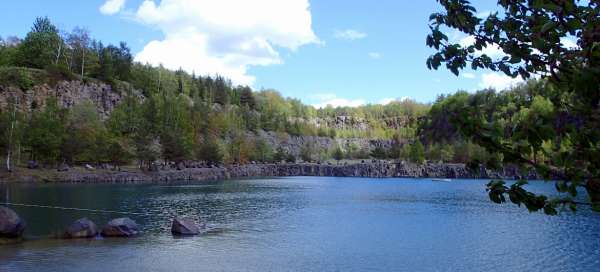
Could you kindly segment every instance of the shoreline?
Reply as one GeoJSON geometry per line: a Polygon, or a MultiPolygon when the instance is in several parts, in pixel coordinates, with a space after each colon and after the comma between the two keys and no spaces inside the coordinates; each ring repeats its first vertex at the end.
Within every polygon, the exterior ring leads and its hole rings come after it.
{"type": "MultiPolygon", "coordinates": [[[[504,178],[513,179],[520,176],[519,171],[513,167],[506,167],[500,171],[493,171],[481,168],[478,174],[470,170],[463,164],[437,163],[430,163],[420,165],[387,161],[374,161],[372,162],[345,164],[288,163],[282,164],[250,164],[221,167],[195,167],[185,168],[181,170],[173,169],[154,171],[144,171],[134,168],[119,170],[90,170],[80,167],[69,168],[68,171],[60,172],[55,169],[27,169],[19,168],[13,173],[4,172],[0,173],[0,183],[24,182],[37,183],[89,183],[128,184],[152,184],[185,183],[224,180],[240,178],[256,178],[306,176],[333,177],[384,178],[429,178],[452,179],[458,178],[471,179],[483,179],[504,178]]],[[[537,178],[536,174],[531,174],[526,178],[537,178]]]]}

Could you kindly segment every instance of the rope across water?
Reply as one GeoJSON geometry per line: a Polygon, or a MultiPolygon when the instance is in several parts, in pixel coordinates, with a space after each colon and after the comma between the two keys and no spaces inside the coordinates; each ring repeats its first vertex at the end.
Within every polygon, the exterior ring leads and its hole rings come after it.
{"type": "Polygon", "coordinates": [[[41,208],[56,209],[65,210],[82,211],[100,213],[112,213],[119,214],[134,215],[143,216],[152,215],[149,213],[145,213],[127,212],[123,211],[103,210],[97,209],[77,208],[71,207],[51,206],[45,205],[29,204],[17,203],[5,202],[1,204],[3,204],[9,206],[15,206],[28,207],[41,208]]]}

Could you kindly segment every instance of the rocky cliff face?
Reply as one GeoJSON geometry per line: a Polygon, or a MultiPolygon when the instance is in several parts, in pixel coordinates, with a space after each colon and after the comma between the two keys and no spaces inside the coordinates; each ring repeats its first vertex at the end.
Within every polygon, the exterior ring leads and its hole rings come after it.
{"type": "MultiPolygon", "coordinates": [[[[59,172],[48,170],[38,170],[42,171],[49,171],[42,180],[37,176],[19,176],[18,181],[39,181],[77,183],[187,183],[193,182],[239,178],[306,176],[349,177],[387,178],[400,177],[425,178],[482,178],[486,179],[499,178],[511,179],[520,177],[517,169],[509,168],[497,172],[484,169],[478,173],[470,171],[463,164],[430,164],[422,165],[406,164],[383,161],[375,161],[371,162],[345,165],[315,164],[255,164],[224,167],[202,168],[192,168],[163,170],[154,172],[130,171],[108,171],[73,169],[66,172],[59,172]]],[[[532,179],[536,178],[535,174],[531,174],[527,178],[532,179]]]]}
{"type": "MultiPolygon", "coordinates": [[[[113,89],[110,85],[98,82],[68,81],[60,81],[54,87],[47,84],[37,85],[27,90],[23,90],[13,87],[0,86],[0,108],[7,108],[9,101],[17,101],[19,109],[25,112],[29,112],[37,108],[43,108],[48,98],[52,97],[56,98],[59,105],[66,108],[86,102],[92,102],[96,107],[98,112],[102,118],[106,118],[115,107],[120,104],[125,95],[119,91],[113,89]]],[[[134,95],[136,95],[143,99],[143,97],[140,92],[134,91],[134,95]]]]}
{"type": "Polygon", "coordinates": [[[316,152],[327,152],[339,147],[344,150],[348,150],[352,146],[358,150],[364,150],[368,152],[377,147],[381,147],[388,150],[392,147],[392,140],[357,138],[337,138],[310,136],[293,136],[286,134],[271,132],[259,131],[254,135],[248,135],[251,137],[258,137],[265,140],[271,147],[282,147],[287,152],[297,157],[304,146],[311,145],[316,152]]]}

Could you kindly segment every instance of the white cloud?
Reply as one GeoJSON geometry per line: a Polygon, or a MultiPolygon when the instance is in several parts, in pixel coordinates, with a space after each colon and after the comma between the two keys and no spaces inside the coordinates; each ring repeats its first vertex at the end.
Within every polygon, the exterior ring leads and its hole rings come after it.
{"type": "MultiPolygon", "coordinates": [[[[485,47],[481,50],[476,52],[476,55],[482,55],[484,54],[491,58],[503,57],[505,54],[502,50],[501,48],[496,45],[487,45],[489,46],[485,47]]],[[[475,37],[473,36],[468,36],[461,39],[460,39],[458,43],[463,47],[467,47],[475,44],[475,37]]]]}
{"type": "Polygon", "coordinates": [[[378,103],[378,104],[385,105],[389,104],[398,100],[395,98],[385,98],[381,99],[378,103]]]}
{"type": "Polygon", "coordinates": [[[475,74],[466,72],[462,72],[464,73],[461,73],[461,76],[464,78],[470,79],[474,79],[476,77],[475,74]]]}
{"type": "Polygon", "coordinates": [[[320,94],[314,95],[311,97],[319,102],[311,104],[317,108],[324,108],[330,105],[333,107],[356,107],[361,106],[366,104],[366,100],[362,99],[347,99],[338,97],[334,94],[330,93],[320,94]]]}
{"type": "Polygon", "coordinates": [[[400,98],[384,98],[380,100],[377,104],[385,105],[389,104],[393,102],[400,102],[404,101],[411,100],[411,98],[407,96],[404,96],[400,98]]]}
{"type": "Polygon", "coordinates": [[[362,39],[367,37],[367,34],[363,32],[357,30],[351,29],[347,29],[345,30],[336,30],[334,33],[334,38],[340,39],[351,40],[355,40],[362,39]]]}
{"type": "Polygon", "coordinates": [[[103,14],[108,15],[112,15],[118,13],[124,7],[125,1],[126,0],[107,0],[100,8],[100,12],[103,14]]]}
{"type": "Polygon", "coordinates": [[[479,88],[493,88],[499,91],[507,89],[516,85],[523,82],[523,81],[520,77],[514,78],[498,73],[487,73],[482,76],[482,80],[479,84],[479,88]]]}
{"type": "Polygon", "coordinates": [[[252,85],[255,78],[247,73],[250,66],[263,66],[283,63],[277,48],[293,51],[304,45],[321,43],[312,30],[312,20],[308,0],[257,0],[253,1],[239,0],[162,0],[156,4],[154,0],[144,0],[133,16],[140,22],[160,30],[164,35],[164,39],[151,41],[135,57],[136,61],[158,65],[163,64],[166,68],[175,69],[182,68],[187,71],[203,75],[219,74],[231,79],[234,83],[252,85]]]}
{"type": "Polygon", "coordinates": [[[370,58],[375,59],[380,59],[382,56],[382,54],[378,52],[369,52],[368,55],[370,58]]]}

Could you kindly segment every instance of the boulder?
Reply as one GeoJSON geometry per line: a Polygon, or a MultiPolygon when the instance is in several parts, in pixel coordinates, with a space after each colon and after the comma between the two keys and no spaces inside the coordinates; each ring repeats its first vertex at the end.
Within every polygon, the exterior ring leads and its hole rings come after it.
{"type": "Polygon", "coordinates": [[[4,207],[0,207],[0,237],[9,238],[19,238],[22,234],[25,228],[25,222],[12,210],[8,208],[4,207]]]}
{"type": "Polygon", "coordinates": [[[178,217],[173,220],[172,225],[171,231],[173,235],[189,236],[193,235],[197,235],[200,233],[201,227],[197,224],[196,224],[194,220],[189,218],[180,218],[178,217]]]}
{"type": "Polygon", "coordinates": [[[118,218],[110,221],[108,223],[102,230],[101,235],[107,237],[130,237],[134,236],[138,234],[138,226],[136,222],[129,218],[118,218]]]}
{"type": "Polygon", "coordinates": [[[67,229],[65,233],[65,238],[90,238],[94,237],[98,234],[98,230],[96,224],[92,221],[86,218],[81,218],[71,224],[67,229]]]}

